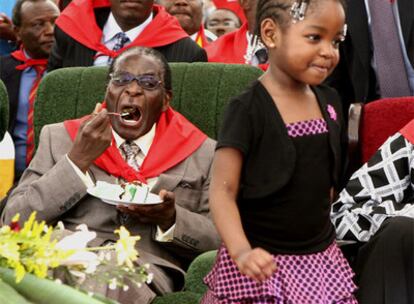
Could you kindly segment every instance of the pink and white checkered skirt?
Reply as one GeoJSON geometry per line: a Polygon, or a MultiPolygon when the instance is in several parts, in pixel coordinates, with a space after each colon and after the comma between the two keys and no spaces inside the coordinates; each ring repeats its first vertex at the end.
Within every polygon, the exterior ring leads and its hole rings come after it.
{"type": "Polygon", "coordinates": [[[230,257],[227,250],[223,245],[219,250],[216,261],[212,270],[203,280],[210,287],[200,303],[207,304],[233,304],[237,303],[244,304],[352,304],[358,303],[353,294],[357,287],[352,280],[354,274],[335,242],[322,252],[305,255],[276,255],[274,258],[278,268],[271,278],[261,283],[255,281],[240,273],[236,265],[230,257]]]}

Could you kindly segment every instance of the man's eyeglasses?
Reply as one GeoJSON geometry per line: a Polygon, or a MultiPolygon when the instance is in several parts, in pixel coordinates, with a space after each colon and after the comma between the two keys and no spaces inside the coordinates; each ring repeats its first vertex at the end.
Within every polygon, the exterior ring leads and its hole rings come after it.
{"type": "Polygon", "coordinates": [[[162,82],[156,75],[147,74],[141,75],[136,76],[130,73],[126,72],[121,72],[123,73],[116,73],[118,74],[112,73],[110,75],[111,81],[116,85],[121,86],[125,86],[129,84],[133,81],[136,80],[139,86],[144,89],[147,90],[154,90],[158,88],[162,82]]]}

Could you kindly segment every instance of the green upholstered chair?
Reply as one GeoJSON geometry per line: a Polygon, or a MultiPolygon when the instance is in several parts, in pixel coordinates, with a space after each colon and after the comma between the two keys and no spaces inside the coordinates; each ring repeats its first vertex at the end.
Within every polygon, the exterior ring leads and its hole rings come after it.
{"type": "Polygon", "coordinates": [[[8,128],[9,118],[9,105],[7,91],[3,82],[0,79],[0,141],[3,139],[4,135],[8,128]]]}
{"type": "MultiPolygon", "coordinates": [[[[224,106],[232,96],[239,94],[248,84],[259,77],[263,73],[259,69],[245,65],[232,65],[205,63],[171,63],[172,75],[173,95],[172,106],[186,117],[212,138],[216,138],[220,124],[221,116],[224,106]]],[[[96,103],[103,101],[107,79],[107,69],[99,67],[86,67],[60,69],[52,72],[45,77],[38,90],[38,94],[35,106],[35,115],[34,119],[36,142],[43,125],[83,116],[92,112],[96,103]]],[[[163,304],[172,304],[177,303],[184,304],[198,303],[206,289],[201,279],[206,275],[214,261],[216,252],[212,251],[200,255],[190,266],[186,277],[184,291],[170,294],[161,297],[157,297],[154,303],[163,304]]]]}
{"type": "MultiPolygon", "coordinates": [[[[172,74],[173,98],[172,107],[181,113],[212,138],[216,138],[220,123],[223,106],[228,102],[229,98],[238,94],[253,80],[258,78],[262,73],[260,69],[245,65],[230,65],[210,63],[171,63],[172,74]]],[[[77,68],[67,68],[55,70],[47,75],[39,86],[34,115],[35,139],[37,144],[40,131],[43,125],[83,116],[92,112],[96,103],[103,101],[107,80],[107,67],[79,67],[77,68]]]]}

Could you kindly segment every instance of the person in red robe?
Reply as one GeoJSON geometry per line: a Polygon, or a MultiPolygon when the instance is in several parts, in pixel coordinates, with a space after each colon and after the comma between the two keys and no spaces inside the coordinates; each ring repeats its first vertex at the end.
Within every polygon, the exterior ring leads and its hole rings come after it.
{"type": "Polygon", "coordinates": [[[168,13],[169,13],[177,18],[181,26],[186,32],[200,47],[204,47],[211,42],[217,39],[216,35],[211,32],[206,30],[202,22],[203,18],[203,0],[160,0],[160,4],[164,6],[168,13]]]}
{"type": "Polygon", "coordinates": [[[209,62],[233,63],[238,64],[248,64],[258,66],[264,70],[267,70],[267,51],[259,39],[254,33],[257,0],[239,0],[240,4],[243,9],[246,16],[247,20],[238,30],[222,36],[205,48],[207,52],[209,62]]]}
{"type": "Polygon", "coordinates": [[[136,1],[108,0],[73,0],[65,9],[56,22],[55,41],[49,60],[48,71],[62,67],[104,65],[110,64],[111,60],[124,50],[133,46],[142,46],[154,48],[161,52],[169,62],[184,62],[207,61],[206,53],[203,49],[196,45],[182,28],[176,19],[167,13],[163,7],[153,4],[154,0],[136,1]]]}

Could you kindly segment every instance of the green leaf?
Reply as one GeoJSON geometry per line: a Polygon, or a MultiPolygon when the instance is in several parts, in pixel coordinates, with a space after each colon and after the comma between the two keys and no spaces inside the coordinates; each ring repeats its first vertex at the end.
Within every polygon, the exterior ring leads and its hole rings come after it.
{"type": "Polygon", "coordinates": [[[3,280],[14,288],[18,292],[29,300],[39,304],[48,304],[52,303],[67,304],[103,304],[104,302],[98,300],[69,286],[57,283],[53,281],[45,279],[42,279],[30,274],[26,274],[20,283],[16,283],[13,270],[5,268],[0,268],[0,276],[3,280]]]}

